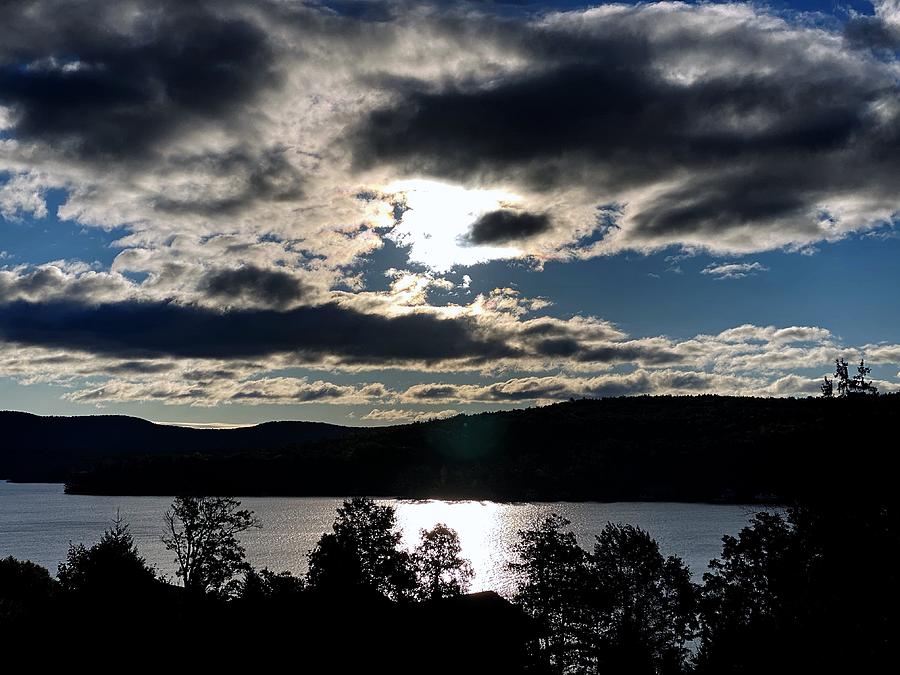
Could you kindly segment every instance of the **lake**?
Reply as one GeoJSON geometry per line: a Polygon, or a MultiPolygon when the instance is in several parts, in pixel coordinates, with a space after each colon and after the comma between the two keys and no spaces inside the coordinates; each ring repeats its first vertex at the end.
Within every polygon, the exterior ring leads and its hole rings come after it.
{"type": "MultiPolygon", "coordinates": [[[[504,566],[513,559],[512,548],[519,530],[533,525],[552,512],[569,519],[581,545],[590,549],[594,537],[608,521],[642,527],[655,538],[664,554],[681,556],[699,583],[710,559],[719,556],[723,534],[736,534],[762,506],[645,502],[596,503],[592,502],[530,503],[505,503],[485,501],[427,501],[377,500],[395,506],[406,546],[414,547],[420,530],[442,522],[458,531],[464,556],[471,560],[475,571],[472,591],[491,589],[509,595],[514,585],[504,566]]],[[[65,495],[61,484],[17,484],[0,482],[0,558],[11,555],[38,563],[55,573],[58,562],[65,558],[69,542],[90,544],[96,542],[118,512],[128,523],[141,554],[162,573],[173,578],[175,569],[171,556],[162,545],[163,515],[171,503],[171,497],[133,497],[65,495]]],[[[242,506],[253,510],[264,526],[242,536],[249,562],[256,567],[302,574],[306,572],[306,554],[330,527],[342,498],[253,498],[241,498],[242,506]]]]}

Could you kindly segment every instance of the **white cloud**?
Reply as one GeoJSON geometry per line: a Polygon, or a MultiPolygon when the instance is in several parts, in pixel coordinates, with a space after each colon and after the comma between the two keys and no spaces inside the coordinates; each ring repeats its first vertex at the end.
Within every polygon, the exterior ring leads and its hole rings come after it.
{"type": "Polygon", "coordinates": [[[760,272],[764,272],[769,270],[759,262],[745,263],[713,263],[701,270],[701,274],[710,275],[717,279],[738,279],[754,275],[760,272]]]}
{"type": "Polygon", "coordinates": [[[424,421],[435,419],[445,419],[459,414],[457,410],[448,409],[436,411],[426,411],[402,409],[383,409],[375,408],[360,418],[364,420],[380,422],[395,423],[400,423],[424,421]]]}

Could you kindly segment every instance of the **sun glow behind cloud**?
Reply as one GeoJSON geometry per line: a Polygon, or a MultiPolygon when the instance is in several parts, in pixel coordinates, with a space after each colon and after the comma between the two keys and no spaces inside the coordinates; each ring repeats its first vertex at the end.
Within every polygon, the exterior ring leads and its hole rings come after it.
{"type": "Polygon", "coordinates": [[[520,249],[508,246],[475,245],[467,242],[466,238],[473,223],[485,214],[522,201],[519,196],[502,190],[469,189],[462,186],[421,179],[411,179],[393,182],[385,188],[385,192],[404,197],[406,210],[398,224],[388,236],[399,245],[409,247],[409,261],[425,265],[435,272],[445,272],[458,265],[468,266],[496,259],[511,258],[521,254],[520,249]]]}

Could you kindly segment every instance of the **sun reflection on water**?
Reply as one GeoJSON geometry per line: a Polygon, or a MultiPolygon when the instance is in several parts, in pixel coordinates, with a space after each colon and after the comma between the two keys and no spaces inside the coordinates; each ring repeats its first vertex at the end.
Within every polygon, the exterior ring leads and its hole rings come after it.
{"type": "Polygon", "coordinates": [[[475,572],[471,590],[476,591],[490,589],[499,590],[510,583],[505,573],[506,549],[507,545],[502,514],[505,505],[492,502],[427,500],[423,501],[402,501],[394,503],[398,524],[403,529],[403,545],[411,549],[418,545],[421,529],[429,529],[441,522],[457,531],[462,549],[462,555],[470,561],[475,572]]]}
{"type": "MultiPolygon", "coordinates": [[[[557,513],[571,521],[571,528],[582,547],[589,550],[606,522],[630,523],[648,531],[658,541],[663,555],[681,555],[699,584],[710,560],[721,554],[723,534],[735,535],[748,523],[755,506],[672,503],[503,503],[472,501],[440,501],[377,500],[380,504],[393,506],[404,535],[404,545],[412,548],[418,543],[419,531],[442,522],[459,531],[463,556],[471,561],[476,572],[471,591],[491,589],[510,596],[516,588],[507,564],[515,560],[514,548],[520,531],[534,526],[549,514],[557,513]]],[[[66,555],[68,541],[91,543],[98,540],[117,512],[127,519],[141,554],[164,575],[175,577],[174,559],[161,542],[163,515],[170,506],[172,497],[137,497],[66,495],[59,484],[11,484],[0,481],[0,552],[32,561],[52,570],[66,555]]],[[[307,571],[307,553],[331,527],[343,498],[281,498],[243,497],[242,506],[255,512],[264,528],[243,533],[241,540],[246,547],[248,562],[258,569],[285,570],[302,577],[307,571]]]]}

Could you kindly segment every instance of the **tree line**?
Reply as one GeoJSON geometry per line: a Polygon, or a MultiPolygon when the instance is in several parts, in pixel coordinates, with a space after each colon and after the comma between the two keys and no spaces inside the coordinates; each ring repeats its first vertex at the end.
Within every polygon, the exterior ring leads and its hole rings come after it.
{"type": "MultiPolygon", "coordinates": [[[[417,424],[368,429],[338,438],[276,450],[262,446],[249,452],[168,454],[163,445],[156,454],[126,458],[108,458],[69,476],[66,489],[69,493],[118,495],[229,494],[274,496],[379,495],[404,498],[487,499],[498,501],[704,501],[739,503],[786,502],[856,490],[866,493],[894,491],[891,460],[877,444],[860,441],[859,427],[890,438],[900,433],[897,413],[900,394],[889,393],[876,396],[849,394],[837,409],[834,398],[775,399],[712,396],[680,397],[659,396],[580,400],[530,409],[488,412],[417,424]],[[854,425],[834,424],[836,416],[856,420],[854,425]]],[[[840,393],[840,382],[834,382],[835,395],[840,393]]]]}
{"type": "Polygon", "coordinates": [[[510,569],[516,582],[512,602],[526,619],[513,635],[509,618],[486,625],[482,635],[465,633],[464,629],[486,613],[482,604],[463,609],[473,574],[455,531],[443,524],[422,532],[414,550],[403,548],[394,508],[363,497],[347,500],[337,511],[334,524],[309,553],[306,576],[251,568],[238,535],[261,523],[231,497],[179,497],[165,515],[165,546],[175,557],[179,586],[163,578],[141,557],[126,523],[118,517],[95,545],[72,544],[54,580],[45,568],[9,557],[0,561],[0,634],[63,622],[68,617],[123,615],[146,619],[145,631],[155,624],[189,626],[182,636],[227,652],[229,639],[243,644],[254,628],[233,631],[228,621],[263,626],[268,640],[279,631],[296,631],[293,642],[306,635],[310,649],[327,643],[332,671],[341,658],[363,657],[370,667],[390,665],[403,672],[404,657],[415,654],[415,672],[456,672],[467,649],[495,650],[466,662],[470,671],[557,673],[699,673],[807,672],[838,667],[862,673],[893,657],[898,602],[896,510],[881,503],[819,504],[759,512],[737,536],[724,536],[721,556],[711,562],[699,585],[679,557],[662,555],[651,535],[635,526],[606,523],[588,550],[579,545],[568,521],[555,514],[519,532],[510,569]]]}

